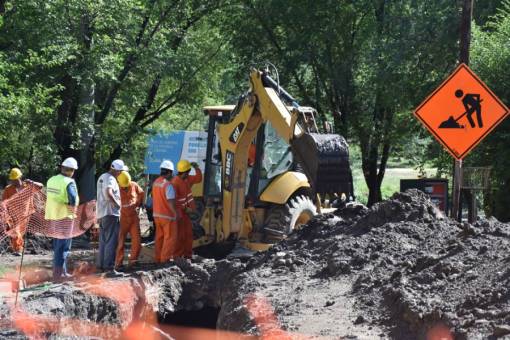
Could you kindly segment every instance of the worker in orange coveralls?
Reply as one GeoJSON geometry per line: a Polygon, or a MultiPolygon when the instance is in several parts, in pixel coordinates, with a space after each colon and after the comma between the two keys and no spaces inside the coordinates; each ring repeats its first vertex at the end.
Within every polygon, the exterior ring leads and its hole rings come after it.
{"type": "Polygon", "coordinates": [[[170,181],[173,175],[174,166],[172,162],[168,160],[164,160],[160,166],[160,176],[154,182],[152,187],[153,207],[153,216],[156,229],[155,238],[155,262],[160,263],[166,262],[176,256],[176,251],[178,239],[177,228],[177,215],[175,199],[176,195],[174,188],[170,181]]]}
{"type": "Polygon", "coordinates": [[[191,163],[186,160],[180,160],[177,165],[178,174],[172,179],[172,183],[175,189],[176,193],[177,221],[178,227],[178,246],[176,256],[188,258],[192,258],[192,250],[193,238],[192,221],[188,215],[197,209],[192,195],[191,186],[202,181],[202,173],[197,163],[191,163]],[[195,175],[189,175],[192,167],[195,169],[195,175]]]}
{"type": "MultiPolygon", "coordinates": [[[[43,186],[43,184],[28,179],[24,180],[22,178],[22,171],[18,168],[12,168],[9,173],[9,177],[10,184],[7,186],[5,188],[2,195],[2,200],[6,200],[12,197],[19,192],[26,188],[30,185],[34,185],[37,189],[41,189],[43,186]]],[[[14,231],[14,233],[11,237],[11,247],[14,254],[20,256],[23,250],[24,244],[22,229],[24,232],[27,226],[20,226],[18,225],[14,231]]],[[[23,218],[28,221],[25,215],[23,218]]]]}
{"type": "Polygon", "coordinates": [[[248,155],[248,166],[250,167],[254,167],[256,159],[256,148],[255,144],[251,143],[249,148],[248,155]]]}
{"type": "Polygon", "coordinates": [[[121,203],[120,228],[115,265],[116,268],[121,268],[124,257],[124,245],[127,234],[129,233],[131,238],[131,249],[129,257],[129,267],[135,264],[140,253],[141,247],[140,218],[139,218],[138,211],[142,204],[145,196],[143,189],[135,182],[131,181],[131,177],[127,171],[122,171],[117,178],[120,188],[121,203]]]}

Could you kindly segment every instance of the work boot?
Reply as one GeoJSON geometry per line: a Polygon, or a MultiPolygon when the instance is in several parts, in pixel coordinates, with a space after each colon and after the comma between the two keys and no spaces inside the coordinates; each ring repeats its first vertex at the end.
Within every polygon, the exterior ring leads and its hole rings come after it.
{"type": "Polygon", "coordinates": [[[117,272],[123,272],[127,269],[126,268],[125,266],[121,264],[121,265],[114,267],[114,269],[113,270],[117,272]]]}
{"type": "Polygon", "coordinates": [[[121,277],[125,275],[121,272],[116,270],[117,269],[113,269],[110,271],[106,272],[105,277],[108,278],[112,278],[121,277]]]}

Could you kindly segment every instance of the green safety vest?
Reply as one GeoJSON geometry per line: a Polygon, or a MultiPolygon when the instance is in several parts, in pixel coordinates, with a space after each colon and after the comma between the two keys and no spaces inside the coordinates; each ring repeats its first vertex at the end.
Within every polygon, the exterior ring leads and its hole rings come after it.
{"type": "MultiPolygon", "coordinates": [[[[67,187],[70,183],[74,183],[74,179],[60,174],[50,178],[47,183],[47,197],[45,211],[45,220],[61,220],[67,218],[73,219],[77,216],[70,212],[68,202],[67,187]]],[[[77,199],[76,205],[78,205],[78,196],[77,199]]]]}

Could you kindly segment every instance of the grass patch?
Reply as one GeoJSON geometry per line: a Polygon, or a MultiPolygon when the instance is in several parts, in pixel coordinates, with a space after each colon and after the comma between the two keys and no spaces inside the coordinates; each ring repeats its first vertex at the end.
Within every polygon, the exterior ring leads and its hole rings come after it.
{"type": "MultiPolygon", "coordinates": [[[[383,199],[387,199],[400,190],[400,179],[413,179],[418,178],[419,171],[412,168],[387,168],[381,187],[381,191],[383,199]]],[[[353,169],[354,192],[358,201],[364,204],[366,204],[368,200],[368,189],[360,166],[353,169]]],[[[433,177],[436,171],[435,169],[426,169],[427,177],[433,177]]]]}
{"type": "MultiPolygon", "coordinates": [[[[418,178],[420,174],[419,170],[415,169],[416,165],[411,160],[400,157],[391,157],[388,161],[387,167],[381,187],[382,198],[387,199],[400,190],[400,179],[414,179],[418,178]]],[[[353,179],[354,191],[357,201],[366,204],[368,200],[368,189],[362,172],[361,161],[361,151],[358,145],[352,143],[349,147],[351,167],[353,175],[353,179]]],[[[425,168],[426,177],[433,178],[436,176],[437,170],[433,168],[425,168]]]]}

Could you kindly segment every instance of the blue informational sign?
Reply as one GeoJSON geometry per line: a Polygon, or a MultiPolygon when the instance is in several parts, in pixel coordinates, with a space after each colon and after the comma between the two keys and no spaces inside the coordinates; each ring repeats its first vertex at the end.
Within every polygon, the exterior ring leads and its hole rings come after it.
{"type": "Polygon", "coordinates": [[[172,133],[155,135],[150,138],[148,148],[145,157],[145,162],[146,174],[151,174],[155,175],[160,173],[160,165],[163,160],[171,160],[175,166],[180,159],[186,159],[191,162],[197,162],[202,169],[204,169],[204,162],[206,154],[207,144],[207,133],[196,131],[177,131],[172,133]]]}
{"type": "Polygon", "coordinates": [[[169,134],[160,134],[152,136],[149,140],[148,148],[145,157],[145,174],[160,174],[160,165],[163,160],[171,160],[175,166],[180,159],[184,143],[185,131],[179,131],[169,134]]]}

